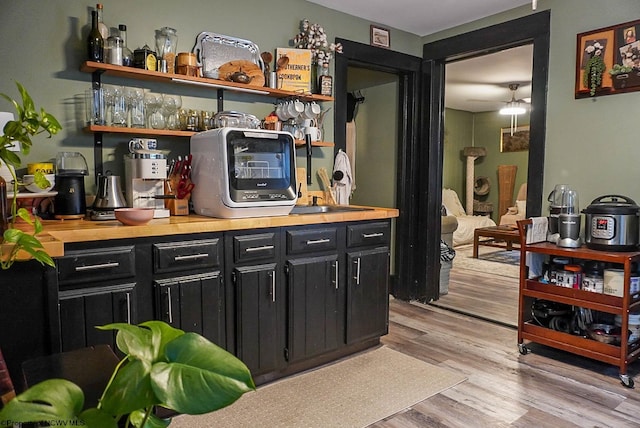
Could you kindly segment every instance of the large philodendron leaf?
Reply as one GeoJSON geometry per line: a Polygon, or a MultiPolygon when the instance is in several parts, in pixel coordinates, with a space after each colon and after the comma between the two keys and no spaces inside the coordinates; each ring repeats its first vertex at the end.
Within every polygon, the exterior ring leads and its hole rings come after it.
{"type": "Polygon", "coordinates": [[[151,362],[147,361],[133,359],[120,368],[112,381],[108,386],[100,402],[100,408],[111,415],[118,416],[127,414],[133,411],[149,407],[153,405],[159,404],[150,383],[151,362]]]}
{"type": "Polygon", "coordinates": [[[148,329],[151,331],[151,339],[154,356],[154,362],[158,361],[165,356],[165,346],[174,339],[186,333],[183,330],[177,329],[162,321],[147,321],[139,325],[148,329]]]}
{"type": "Polygon", "coordinates": [[[151,373],[151,382],[153,390],[164,406],[182,413],[191,414],[204,414],[225,407],[233,403],[243,394],[256,388],[248,368],[239,359],[201,336],[193,333],[186,333],[167,344],[165,350],[167,363],[160,362],[153,365],[151,373]]]}
{"type": "Polygon", "coordinates": [[[23,422],[56,421],[62,421],[72,424],[80,413],[84,404],[84,395],[80,387],[69,381],[61,379],[50,379],[34,385],[10,401],[0,412],[0,424],[4,421],[23,422]]]}
{"type": "Polygon", "coordinates": [[[151,342],[151,333],[148,329],[142,328],[138,326],[125,323],[114,323],[95,327],[101,330],[118,330],[116,341],[117,346],[123,353],[135,358],[150,362],[153,362],[157,357],[153,349],[151,342]]]}
{"type": "Polygon", "coordinates": [[[93,428],[119,428],[115,418],[107,413],[100,409],[95,408],[91,408],[82,412],[79,419],[88,427],[93,428]]]}

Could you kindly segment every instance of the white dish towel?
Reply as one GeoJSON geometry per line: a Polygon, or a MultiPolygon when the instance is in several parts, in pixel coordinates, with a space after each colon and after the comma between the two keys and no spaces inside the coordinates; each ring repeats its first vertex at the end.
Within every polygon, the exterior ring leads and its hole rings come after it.
{"type": "Polygon", "coordinates": [[[342,172],[342,179],[338,180],[334,179],[334,183],[336,198],[336,203],[339,205],[348,205],[352,190],[352,173],[349,159],[346,153],[341,148],[335,158],[333,171],[335,177],[335,172],[338,171],[342,172]]]}

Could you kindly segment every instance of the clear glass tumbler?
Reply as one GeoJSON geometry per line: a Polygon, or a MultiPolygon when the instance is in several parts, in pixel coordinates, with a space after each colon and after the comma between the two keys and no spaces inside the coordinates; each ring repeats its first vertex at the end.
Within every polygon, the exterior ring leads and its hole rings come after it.
{"type": "Polygon", "coordinates": [[[105,105],[104,90],[101,88],[94,88],[85,91],[85,101],[86,121],[87,125],[106,125],[105,116],[105,105]]]}
{"type": "Polygon", "coordinates": [[[132,87],[127,87],[125,90],[125,98],[127,103],[129,123],[131,128],[145,128],[146,125],[144,97],[144,91],[142,88],[132,87]]]}
{"type": "Polygon", "coordinates": [[[127,106],[125,96],[125,86],[113,86],[112,115],[112,126],[117,127],[127,127],[127,106]]]}

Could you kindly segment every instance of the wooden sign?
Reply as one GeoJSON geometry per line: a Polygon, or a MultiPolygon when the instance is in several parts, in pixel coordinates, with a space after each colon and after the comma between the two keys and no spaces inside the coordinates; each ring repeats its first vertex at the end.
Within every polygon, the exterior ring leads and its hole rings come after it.
{"type": "Polygon", "coordinates": [[[277,72],[278,82],[278,88],[284,90],[305,93],[311,93],[311,50],[307,49],[283,48],[276,48],[276,62],[281,58],[285,56],[289,58],[287,65],[277,72]]]}

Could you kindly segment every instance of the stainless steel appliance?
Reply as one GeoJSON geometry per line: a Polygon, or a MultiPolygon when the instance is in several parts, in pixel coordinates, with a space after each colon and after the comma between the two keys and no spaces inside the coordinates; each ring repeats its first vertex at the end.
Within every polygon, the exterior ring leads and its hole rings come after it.
{"type": "Polygon", "coordinates": [[[55,189],[58,192],[54,199],[54,206],[55,218],[62,219],[80,219],[85,217],[86,213],[86,199],[84,178],[88,173],[88,166],[86,160],[82,154],[77,152],[59,152],[56,157],[56,166],[55,189]]]}
{"type": "Polygon", "coordinates": [[[548,226],[547,241],[556,244],[559,238],[558,229],[558,216],[562,213],[566,213],[566,206],[563,206],[563,201],[564,193],[570,189],[568,185],[564,184],[559,184],[555,186],[553,191],[549,194],[548,201],[550,204],[549,208],[550,212],[548,219],[548,226]]]}
{"type": "Polygon", "coordinates": [[[232,218],[285,215],[289,214],[296,202],[297,198],[295,168],[295,148],[293,136],[287,132],[224,127],[195,134],[191,138],[191,153],[193,157],[192,180],[195,184],[192,198],[194,209],[197,214],[213,217],[232,218]]]}
{"type": "Polygon", "coordinates": [[[581,215],[579,211],[578,192],[572,189],[568,189],[563,193],[562,202],[563,211],[558,216],[558,238],[557,245],[561,247],[578,248],[582,245],[582,241],[580,237],[581,227],[581,215]]]}
{"type": "Polygon", "coordinates": [[[90,217],[93,220],[116,220],[114,210],[118,208],[128,207],[121,188],[120,176],[109,175],[99,176],[97,195],[92,206],[92,211],[90,217]]]}
{"type": "Polygon", "coordinates": [[[585,242],[587,247],[598,250],[617,251],[628,251],[637,249],[639,242],[639,225],[640,207],[630,198],[620,195],[604,195],[593,200],[590,205],[582,211],[585,215],[585,242]]]}
{"type": "Polygon", "coordinates": [[[167,178],[167,164],[166,155],[160,152],[146,150],[145,153],[130,153],[125,156],[126,199],[128,206],[136,208],[154,208],[154,218],[165,218],[170,216],[169,210],[165,208],[165,182],[167,178]]]}

